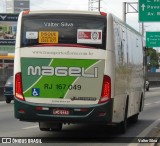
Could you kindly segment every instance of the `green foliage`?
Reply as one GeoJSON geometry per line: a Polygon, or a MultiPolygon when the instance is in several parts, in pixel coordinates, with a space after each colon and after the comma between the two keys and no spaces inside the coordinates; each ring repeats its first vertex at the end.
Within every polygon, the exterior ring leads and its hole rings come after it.
{"type": "Polygon", "coordinates": [[[152,68],[150,67],[154,67],[159,68],[160,54],[160,53],[158,53],[155,49],[151,48],[146,48],[145,53],[145,55],[150,57],[150,61],[147,65],[147,68],[150,69],[152,68]]]}

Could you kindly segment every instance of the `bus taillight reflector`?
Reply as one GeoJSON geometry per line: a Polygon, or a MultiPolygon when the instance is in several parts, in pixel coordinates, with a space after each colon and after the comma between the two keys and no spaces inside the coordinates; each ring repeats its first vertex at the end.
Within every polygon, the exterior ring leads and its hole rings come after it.
{"type": "Polygon", "coordinates": [[[22,82],[21,73],[20,72],[16,74],[15,77],[15,94],[16,98],[17,98],[24,101],[25,100],[23,94],[22,86],[22,82]]]}
{"type": "Polygon", "coordinates": [[[39,107],[36,107],[37,112],[38,111],[49,110],[49,108],[45,107],[37,106],[39,107]]]}
{"type": "Polygon", "coordinates": [[[105,75],[103,79],[103,84],[102,88],[101,97],[99,101],[99,105],[101,103],[107,102],[106,101],[110,100],[111,96],[111,80],[109,76],[105,75]]]}
{"type": "Polygon", "coordinates": [[[25,113],[24,109],[19,109],[18,112],[22,114],[25,113]]]}

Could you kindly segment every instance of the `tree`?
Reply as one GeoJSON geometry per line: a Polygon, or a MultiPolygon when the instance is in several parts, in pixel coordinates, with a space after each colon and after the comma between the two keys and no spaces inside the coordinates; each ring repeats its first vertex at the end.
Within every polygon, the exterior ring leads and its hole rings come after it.
{"type": "Polygon", "coordinates": [[[151,48],[146,48],[145,53],[145,55],[150,57],[150,61],[147,65],[147,67],[149,70],[153,67],[159,68],[159,64],[160,58],[159,60],[160,56],[160,52],[159,54],[155,49],[151,48]]]}

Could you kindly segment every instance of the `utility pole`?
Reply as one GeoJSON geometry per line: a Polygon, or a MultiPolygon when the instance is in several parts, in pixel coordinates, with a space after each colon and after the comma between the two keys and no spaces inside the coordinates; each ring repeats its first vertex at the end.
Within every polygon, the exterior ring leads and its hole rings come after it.
{"type": "MultiPolygon", "coordinates": [[[[131,13],[138,13],[138,2],[123,2],[123,10],[122,11],[123,21],[126,22],[126,14],[131,13]]],[[[142,29],[141,33],[144,38],[144,23],[142,23],[142,29]]]]}
{"type": "Polygon", "coordinates": [[[122,18],[125,23],[126,21],[126,2],[123,2],[122,11],[122,18]]]}
{"type": "Polygon", "coordinates": [[[126,14],[131,13],[138,13],[138,2],[123,2],[123,12],[122,10],[123,16],[122,14],[123,18],[123,21],[126,22],[126,14]]]}
{"type": "Polygon", "coordinates": [[[142,35],[144,38],[144,23],[142,21],[142,35]]]}
{"type": "Polygon", "coordinates": [[[98,0],[98,10],[100,13],[100,0],[98,0]]]}
{"type": "Polygon", "coordinates": [[[89,11],[93,11],[98,9],[99,12],[100,10],[100,1],[102,0],[88,0],[88,9],[89,11]],[[95,7],[95,3],[96,4],[98,3],[98,7],[97,5],[95,7]]]}

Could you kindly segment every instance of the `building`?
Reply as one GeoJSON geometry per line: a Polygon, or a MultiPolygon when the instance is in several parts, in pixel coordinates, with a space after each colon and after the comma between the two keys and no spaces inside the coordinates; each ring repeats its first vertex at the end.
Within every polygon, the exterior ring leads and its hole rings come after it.
{"type": "Polygon", "coordinates": [[[13,74],[14,64],[13,66],[14,60],[15,43],[17,24],[18,15],[21,11],[25,10],[29,10],[30,8],[30,0],[1,0],[0,2],[1,12],[3,13],[0,13],[0,88],[4,86],[4,84],[8,78],[9,76],[13,75],[13,74]]]}
{"type": "Polygon", "coordinates": [[[6,0],[6,13],[19,13],[23,10],[29,10],[30,8],[30,0],[6,0]]]}
{"type": "Polygon", "coordinates": [[[14,58],[15,44],[16,32],[17,28],[17,24],[18,14],[4,13],[0,13],[0,87],[2,87],[9,76],[13,75],[13,68],[14,58]]]}

